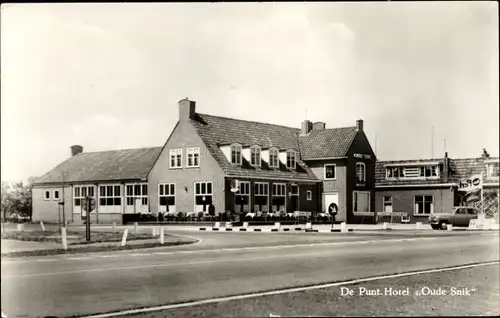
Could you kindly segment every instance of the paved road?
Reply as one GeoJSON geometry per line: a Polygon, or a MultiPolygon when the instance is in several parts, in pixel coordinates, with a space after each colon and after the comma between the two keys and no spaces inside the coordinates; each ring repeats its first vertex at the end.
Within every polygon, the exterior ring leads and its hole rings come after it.
{"type": "Polygon", "coordinates": [[[347,234],[297,234],[203,233],[203,242],[187,247],[116,253],[100,253],[72,256],[2,261],[2,309],[9,317],[54,315],[61,316],[88,314],[195,300],[365,277],[478,262],[499,260],[498,233],[483,234],[467,232],[458,233],[430,232],[434,234],[417,235],[392,233],[385,235],[347,234]]]}

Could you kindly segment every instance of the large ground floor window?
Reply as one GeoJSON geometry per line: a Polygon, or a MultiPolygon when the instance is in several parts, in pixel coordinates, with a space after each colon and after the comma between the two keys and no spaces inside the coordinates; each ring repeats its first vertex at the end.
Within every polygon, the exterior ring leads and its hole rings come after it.
{"type": "Polygon", "coordinates": [[[235,193],[235,212],[239,213],[242,212],[246,213],[250,212],[250,182],[240,182],[239,188],[238,192],[235,193]]]}
{"type": "Polygon", "coordinates": [[[275,183],[273,185],[272,200],[271,205],[272,203],[272,211],[273,213],[280,212],[285,212],[286,206],[286,184],[282,183],[275,183]]]}
{"type": "Polygon", "coordinates": [[[194,182],[195,192],[195,212],[208,212],[208,208],[212,203],[212,181],[208,181],[204,182],[194,182]]]}
{"type": "Polygon", "coordinates": [[[144,184],[125,184],[125,213],[139,213],[148,211],[148,188],[147,184],[143,183],[144,184]]]}
{"type": "Polygon", "coordinates": [[[251,212],[269,212],[269,183],[255,182],[254,185],[254,211],[251,212]]]}
{"type": "Polygon", "coordinates": [[[418,195],[414,197],[415,206],[414,211],[414,215],[428,215],[432,213],[433,213],[433,196],[428,196],[418,195]]]}
{"type": "Polygon", "coordinates": [[[84,185],[80,186],[74,186],[73,189],[73,213],[78,214],[82,214],[83,217],[85,215],[85,211],[83,211],[82,207],[85,203],[84,199],[88,196],[95,198],[94,187],[93,185],[84,185]]]}
{"type": "Polygon", "coordinates": [[[168,213],[175,213],[176,211],[175,188],[175,184],[171,183],[160,183],[158,186],[158,197],[159,203],[158,207],[159,211],[157,212],[168,213]]]}
{"type": "Polygon", "coordinates": [[[121,185],[99,185],[99,213],[121,213],[121,207],[122,203],[121,194],[121,185]]]}
{"type": "Polygon", "coordinates": [[[370,192],[364,191],[353,191],[353,212],[370,212],[370,192]]]}

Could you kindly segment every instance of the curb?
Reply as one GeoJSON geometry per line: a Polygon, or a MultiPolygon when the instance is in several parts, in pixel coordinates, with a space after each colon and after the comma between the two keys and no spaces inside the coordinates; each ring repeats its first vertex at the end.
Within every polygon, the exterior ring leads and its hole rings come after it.
{"type": "Polygon", "coordinates": [[[245,232],[248,230],[245,228],[240,228],[239,231],[241,232],[245,232]]]}

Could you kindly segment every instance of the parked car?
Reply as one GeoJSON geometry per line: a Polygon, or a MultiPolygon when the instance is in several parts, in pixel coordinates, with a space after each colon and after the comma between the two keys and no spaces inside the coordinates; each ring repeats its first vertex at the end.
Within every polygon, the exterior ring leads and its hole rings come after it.
{"type": "Polygon", "coordinates": [[[446,229],[449,224],[455,227],[468,227],[470,220],[478,218],[479,210],[473,207],[467,207],[461,206],[459,207],[453,207],[451,212],[439,213],[434,213],[429,216],[429,222],[432,228],[436,230],[442,229],[446,229]]]}

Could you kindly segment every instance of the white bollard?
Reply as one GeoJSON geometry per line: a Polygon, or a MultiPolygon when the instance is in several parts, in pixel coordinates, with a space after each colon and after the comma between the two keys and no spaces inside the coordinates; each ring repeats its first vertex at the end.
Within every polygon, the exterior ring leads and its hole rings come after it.
{"type": "Polygon", "coordinates": [[[24,232],[24,224],[20,223],[22,224],[17,224],[17,230],[22,232],[23,230],[24,232]]]}
{"type": "Polygon", "coordinates": [[[160,228],[160,243],[163,244],[164,244],[164,228],[162,225],[160,228]]]}
{"type": "Polygon", "coordinates": [[[113,221],[113,228],[112,226],[113,232],[115,232],[116,228],[116,221],[113,221]]]}
{"type": "Polygon", "coordinates": [[[348,231],[346,226],[346,222],[341,222],[340,227],[341,228],[341,232],[346,232],[348,231]]]}
{"type": "Polygon", "coordinates": [[[280,222],[275,222],[274,227],[275,229],[279,229],[280,227],[280,222]]]}
{"type": "Polygon", "coordinates": [[[215,222],[214,228],[219,228],[220,226],[220,222],[215,222]]]}
{"type": "Polygon", "coordinates": [[[134,233],[137,234],[137,230],[138,224],[136,221],[134,224],[134,233]]]}
{"type": "Polygon", "coordinates": [[[421,229],[422,223],[423,222],[416,222],[416,229],[421,229]]]}
{"type": "Polygon", "coordinates": [[[46,229],[42,221],[40,221],[40,225],[42,229],[42,230],[44,233],[46,229]]]}
{"type": "Polygon", "coordinates": [[[244,222],[243,224],[243,228],[246,228],[244,229],[248,228],[249,223],[248,222],[244,222]]]}
{"type": "Polygon", "coordinates": [[[387,230],[388,226],[387,225],[388,223],[387,222],[383,222],[383,229],[386,230],[387,230]]]}
{"type": "Polygon", "coordinates": [[[126,242],[128,234],[128,229],[125,229],[123,235],[122,239],[121,246],[126,246],[126,242]]]}
{"type": "Polygon", "coordinates": [[[453,225],[449,224],[447,224],[447,231],[452,231],[453,229],[453,225]]]}
{"type": "Polygon", "coordinates": [[[308,229],[312,229],[312,223],[311,222],[307,222],[305,228],[308,229]]]}
{"type": "Polygon", "coordinates": [[[156,226],[153,226],[152,229],[152,236],[155,237],[156,237],[156,226]]]}
{"type": "Polygon", "coordinates": [[[67,242],[67,237],[66,228],[64,227],[61,228],[61,233],[63,249],[66,250],[67,250],[68,247],[67,242]]]}

